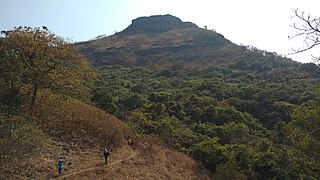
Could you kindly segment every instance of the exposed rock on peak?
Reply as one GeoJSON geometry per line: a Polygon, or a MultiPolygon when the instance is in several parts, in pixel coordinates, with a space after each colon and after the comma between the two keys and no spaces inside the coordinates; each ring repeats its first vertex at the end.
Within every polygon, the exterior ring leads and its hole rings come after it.
{"type": "Polygon", "coordinates": [[[178,18],[174,16],[168,14],[166,15],[157,15],[146,17],[140,17],[136,19],[132,20],[132,24],[123,31],[122,30],[121,34],[125,34],[146,33],[163,33],[175,28],[181,29],[193,27],[199,27],[193,23],[189,22],[183,22],[178,18]]]}

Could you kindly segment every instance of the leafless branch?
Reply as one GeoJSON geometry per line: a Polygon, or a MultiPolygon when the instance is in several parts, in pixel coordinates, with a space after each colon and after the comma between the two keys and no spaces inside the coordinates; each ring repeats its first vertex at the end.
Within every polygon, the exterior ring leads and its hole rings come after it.
{"type": "MultiPolygon", "coordinates": [[[[302,22],[302,24],[297,25],[295,22],[292,26],[296,31],[295,35],[289,36],[289,39],[300,37],[303,38],[304,47],[296,49],[292,49],[293,53],[290,54],[295,54],[307,51],[319,45],[320,45],[320,18],[316,16],[312,17],[310,14],[306,15],[304,11],[300,12],[296,8],[294,11],[294,16],[291,18],[298,18],[299,22],[302,22]]],[[[317,57],[313,56],[314,59],[319,59],[319,57],[317,57]]]]}

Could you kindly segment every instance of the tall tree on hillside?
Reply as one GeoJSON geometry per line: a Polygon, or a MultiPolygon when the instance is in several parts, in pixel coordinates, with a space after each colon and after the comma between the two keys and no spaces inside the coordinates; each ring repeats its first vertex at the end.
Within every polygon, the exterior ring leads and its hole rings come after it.
{"type": "Polygon", "coordinates": [[[6,31],[2,31],[1,33],[5,34],[5,38],[0,38],[0,78],[1,100],[5,99],[5,96],[20,97],[30,97],[29,104],[32,108],[36,101],[37,94],[39,89],[43,88],[60,93],[78,97],[82,97],[89,93],[88,85],[92,83],[95,75],[88,62],[64,39],[55,35],[45,27],[40,28],[21,27],[6,31]]]}

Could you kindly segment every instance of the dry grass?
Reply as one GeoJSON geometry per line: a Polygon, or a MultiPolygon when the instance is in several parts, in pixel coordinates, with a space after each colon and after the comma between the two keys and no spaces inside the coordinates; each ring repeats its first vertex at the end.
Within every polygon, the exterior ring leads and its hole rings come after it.
{"type": "Polygon", "coordinates": [[[75,99],[66,99],[56,95],[46,92],[42,92],[38,99],[35,115],[35,119],[46,134],[56,141],[64,142],[72,147],[76,146],[87,147],[99,146],[104,147],[119,147],[126,143],[125,139],[126,139],[133,135],[128,126],[107,113],[92,106],[79,101],[75,99]]]}
{"type": "Polygon", "coordinates": [[[155,34],[141,33],[123,36],[119,35],[115,35],[93,41],[83,42],[76,45],[94,66],[98,66],[112,64],[133,65],[159,67],[171,66],[178,63],[182,65],[189,64],[197,66],[202,65],[213,65],[234,62],[237,56],[242,53],[238,46],[235,45],[216,32],[199,28],[187,28],[183,29],[172,29],[164,33],[155,34]]]}
{"type": "Polygon", "coordinates": [[[158,179],[210,179],[210,174],[195,161],[181,153],[175,151],[157,138],[146,135],[134,136],[126,124],[104,112],[92,106],[74,99],[65,98],[46,92],[41,92],[38,99],[34,119],[51,140],[43,151],[44,153],[36,157],[30,157],[7,176],[13,179],[48,179],[57,178],[57,159],[61,156],[65,158],[65,163],[63,171],[66,176],[61,179],[158,179]],[[103,161],[102,152],[105,145],[111,150],[108,166],[103,165],[103,161]],[[133,141],[129,146],[126,142],[129,138],[133,141]]]}
{"type": "MultiPolygon", "coordinates": [[[[126,179],[141,179],[145,180],[152,179],[179,179],[183,180],[188,179],[211,179],[210,174],[196,162],[192,159],[163,145],[163,143],[158,141],[158,139],[151,136],[143,135],[134,139],[134,146],[125,145],[111,152],[108,166],[103,165],[103,160],[100,149],[94,146],[92,150],[88,149],[79,153],[72,151],[66,154],[65,153],[66,165],[64,169],[65,178],[61,179],[117,179],[121,180],[126,179]]],[[[52,178],[57,177],[57,174],[52,166],[48,166],[50,170],[48,175],[42,174],[33,177],[40,178],[38,179],[51,177],[52,178]]],[[[51,158],[49,162],[53,163],[51,158]]]]}

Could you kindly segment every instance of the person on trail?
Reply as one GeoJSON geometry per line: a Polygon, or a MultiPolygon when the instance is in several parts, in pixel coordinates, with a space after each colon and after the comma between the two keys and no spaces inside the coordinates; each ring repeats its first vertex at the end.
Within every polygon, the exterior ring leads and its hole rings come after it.
{"type": "Polygon", "coordinates": [[[58,161],[58,165],[57,166],[59,175],[62,176],[62,172],[64,161],[62,157],[60,157],[58,161]]]}
{"type": "Polygon", "coordinates": [[[133,141],[130,139],[128,139],[128,144],[129,146],[133,145],[133,141]]]}
{"type": "Polygon", "coordinates": [[[110,152],[106,149],[105,149],[103,154],[105,161],[105,165],[108,164],[108,158],[110,154],[110,152]]]}

